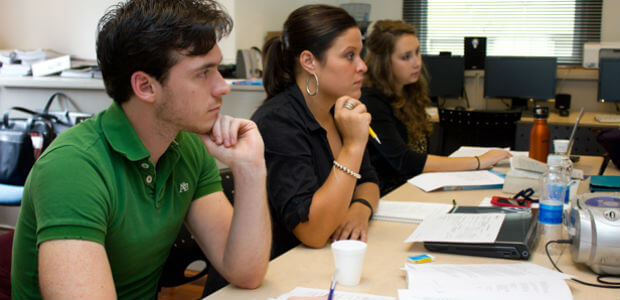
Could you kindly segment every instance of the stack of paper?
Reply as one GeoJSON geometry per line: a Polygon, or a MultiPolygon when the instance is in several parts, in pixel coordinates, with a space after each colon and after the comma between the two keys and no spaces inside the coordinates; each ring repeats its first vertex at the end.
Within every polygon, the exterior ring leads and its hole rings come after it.
{"type": "MultiPolygon", "coordinates": [[[[531,158],[524,156],[515,156],[510,159],[511,164],[511,168],[506,175],[502,192],[508,193],[517,193],[524,189],[531,188],[535,191],[534,195],[538,195],[540,188],[539,184],[540,178],[547,169],[547,165],[546,164],[531,158]]],[[[575,179],[583,179],[583,171],[578,169],[573,169],[571,177],[575,179]]]]}
{"type": "Polygon", "coordinates": [[[565,281],[573,276],[554,271],[532,263],[519,263],[515,264],[479,264],[459,265],[445,264],[441,265],[431,264],[412,265],[406,264],[408,290],[399,290],[399,300],[424,299],[438,299],[449,300],[472,299],[496,299],[535,300],[572,299],[572,295],[565,281]]]}
{"type": "Polygon", "coordinates": [[[467,157],[480,156],[492,149],[497,149],[506,150],[510,152],[511,155],[516,156],[528,156],[528,151],[509,151],[511,149],[507,148],[482,147],[472,146],[462,146],[454,152],[449,155],[449,157],[467,157]]]}
{"type": "Polygon", "coordinates": [[[453,205],[436,203],[411,202],[405,201],[389,201],[381,200],[376,213],[374,214],[373,219],[378,220],[413,223],[418,223],[423,221],[427,217],[437,215],[446,214],[452,209],[453,205]]]}
{"type": "Polygon", "coordinates": [[[23,75],[43,76],[53,74],[61,71],[70,67],[70,56],[59,53],[52,50],[48,50],[36,49],[38,50],[27,51],[15,50],[11,51],[7,50],[0,50],[0,60],[2,63],[0,70],[0,76],[25,76],[23,75]]]}
{"type": "Polygon", "coordinates": [[[491,170],[480,170],[478,171],[442,172],[437,172],[423,173],[408,180],[409,183],[414,185],[427,192],[442,188],[445,189],[478,189],[483,188],[488,189],[501,188],[504,182],[502,175],[491,170]]]}
{"type": "Polygon", "coordinates": [[[535,191],[534,195],[538,195],[540,189],[539,182],[542,175],[547,169],[547,165],[539,161],[526,157],[519,156],[510,158],[511,168],[506,175],[506,177],[502,191],[506,193],[517,193],[524,189],[531,188],[535,191]]]}
{"type": "Polygon", "coordinates": [[[97,66],[83,66],[83,67],[67,69],[62,71],[60,74],[61,77],[74,78],[101,78],[101,72],[98,68],[97,66]]]}

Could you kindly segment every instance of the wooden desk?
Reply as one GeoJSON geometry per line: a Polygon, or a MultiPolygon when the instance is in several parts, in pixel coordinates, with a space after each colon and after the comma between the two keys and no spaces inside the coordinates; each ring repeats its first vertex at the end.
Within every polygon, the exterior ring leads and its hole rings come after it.
{"type": "MultiPolygon", "coordinates": [[[[407,288],[404,270],[399,270],[405,265],[407,255],[430,253],[419,243],[406,243],[402,242],[416,229],[417,224],[402,223],[382,221],[372,221],[369,228],[369,239],[362,277],[360,284],[354,287],[338,286],[338,290],[397,297],[397,290],[407,288]]],[[[299,246],[270,262],[269,269],[261,287],[254,290],[243,290],[230,285],[211,295],[206,299],[265,299],[278,296],[289,291],[298,286],[322,289],[328,289],[333,268],[333,260],[329,245],[321,249],[311,249],[304,246],[299,246]]],[[[502,194],[500,190],[447,191],[426,193],[411,185],[407,184],[387,195],[382,199],[398,201],[416,201],[450,203],[454,198],[462,205],[476,205],[486,196],[502,194]]],[[[436,258],[435,264],[519,263],[524,261],[456,255],[450,254],[432,253],[436,258]]],[[[618,290],[604,289],[585,286],[571,281],[567,281],[575,299],[618,299],[618,290]]],[[[587,266],[573,264],[567,247],[555,260],[559,262],[559,267],[566,272],[577,276],[583,280],[594,282],[596,277],[587,266]]],[[[587,174],[596,174],[602,159],[598,157],[582,157],[580,163],[575,166],[581,169],[587,174]]],[[[529,261],[553,269],[542,249],[536,249],[529,261]]],[[[615,167],[609,166],[608,174],[620,174],[615,167]]],[[[502,164],[497,169],[506,169],[508,164],[502,164]]]]}

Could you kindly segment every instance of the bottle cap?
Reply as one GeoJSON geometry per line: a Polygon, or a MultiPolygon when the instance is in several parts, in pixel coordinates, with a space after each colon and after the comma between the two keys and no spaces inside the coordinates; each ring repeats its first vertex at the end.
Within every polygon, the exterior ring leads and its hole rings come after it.
{"type": "Polygon", "coordinates": [[[536,105],[534,109],[534,118],[537,119],[547,119],[549,114],[549,108],[541,105],[536,105]]]}
{"type": "Polygon", "coordinates": [[[562,156],[560,155],[556,155],[552,154],[547,157],[547,165],[550,166],[561,166],[562,164],[562,156]]]}

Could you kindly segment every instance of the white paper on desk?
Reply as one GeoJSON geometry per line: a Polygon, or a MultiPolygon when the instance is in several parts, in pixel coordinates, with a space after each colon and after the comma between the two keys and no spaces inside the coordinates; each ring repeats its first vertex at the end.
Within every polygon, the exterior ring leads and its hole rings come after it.
{"type": "Polygon", "coordinates": [[[451,299],[526,299],[530,300],[537,299],[571,299],[572,295],[564,280],[572,277],[569,275],[557,272],[532,263],[517,263],[515,264],[478,264],[460,265],[446,264],[406,265],[408,288],[411,293],[407,293],[416,297],[407,299],[451,299]]]}
{"type": "Polygon", "coordinates": [[[487,170],[481,170],[477,171],[442,172],[435,172],[423,173],[408,180],[409,183],[414,185],[427,192],[435,190],[444,187],[457,187],[499,185],[504,184],[504,178],[501,177],[487,170]]]}
{"type": "Polygon", "coordinates": [[[404,242],[422,242],[426,241],[443,242],[468,243],[493,243],[496,239],[506,214],[500,213],[477,214],[457,213],[451,213],[453,214],[437,215],[425,219],[404,242]]]}
{"type": "Polygon", "coordinates": [[[502,281],[506,278],[511,277],[519,277],[524,278],[528,277],[537,278],[547,278],[570,279],[574,276],[556,271],[533,263],[522,263],[494,264],[405,264],[404,270],[412,273],[407,273],[414,276],[407,279],[420,280],[426,278],[433,278],[458,281],[469,280],[478,281],[492,277],[502,281]]]}
{"type": "Polygon", "coordinates": [[[506,300],[573,300],[572,295],[568,286],[563,280],[553,279],[543,279],[539,281],[535,281],[531,279],[526,279],[525,282],[497,283],[498,284],[488,283],[487,285],[492,287],[494,291],[484,290],[476,291],[468,290],[470,291],[449,290],[445,292],[424,292],[408,290],[398,290],[398,294],[399,300],[469,300],[473,299],[480,300],[495,300],[499,299],[506,300]]]}
{"type": "Polygon", "coordinates": [[[376,213],[374,214],[373,219],[399,222],[420,223],[426,218],[430,216],[445,214],[454,206],[449,204],[402,201],[391,201],[381,200],[379,202],[379,206],[376,213]]]}
{"type": "MultiPolygon", "coordinates": [[[[337,300],[396,300],[394,297],[380,296],[368,294],[354,293],[335,290],[334,295],[334,299],[337,300]]],[[[328,290],[317,289],[301,287],[297,287],[290,292],[289,292],[278,297],[276,300],[286,300],[290,297],[295,296],[304,297],[323,296],[327,294],[328,290]]]]}
{"type": "Polygon", "coordinates": [[[482,155],[490,150],[495,149],[507,150],[514,156],[527,156],[529,151],[510,151],[509,147],[504,148],[490,147],[485,147],[465,146],[461,146],[461,147],[449,155],[449,157],[469,157],[478,156],[482,155]]]}

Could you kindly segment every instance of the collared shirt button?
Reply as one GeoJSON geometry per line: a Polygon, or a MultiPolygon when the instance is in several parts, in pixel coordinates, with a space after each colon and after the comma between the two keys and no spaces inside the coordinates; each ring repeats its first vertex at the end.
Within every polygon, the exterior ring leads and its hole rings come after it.
{"type": "Polygon", "coordinates": [[[150,184],[151,183],[153,179],[151,175],[147,175],[145,179],[147,184],[150,184]]]}
{"type": "Polygon", "coordinates": [[[144,161],[141,165],[142,168],[147,169],[149,168],[149,164],[145,162],[144,161]]]}

